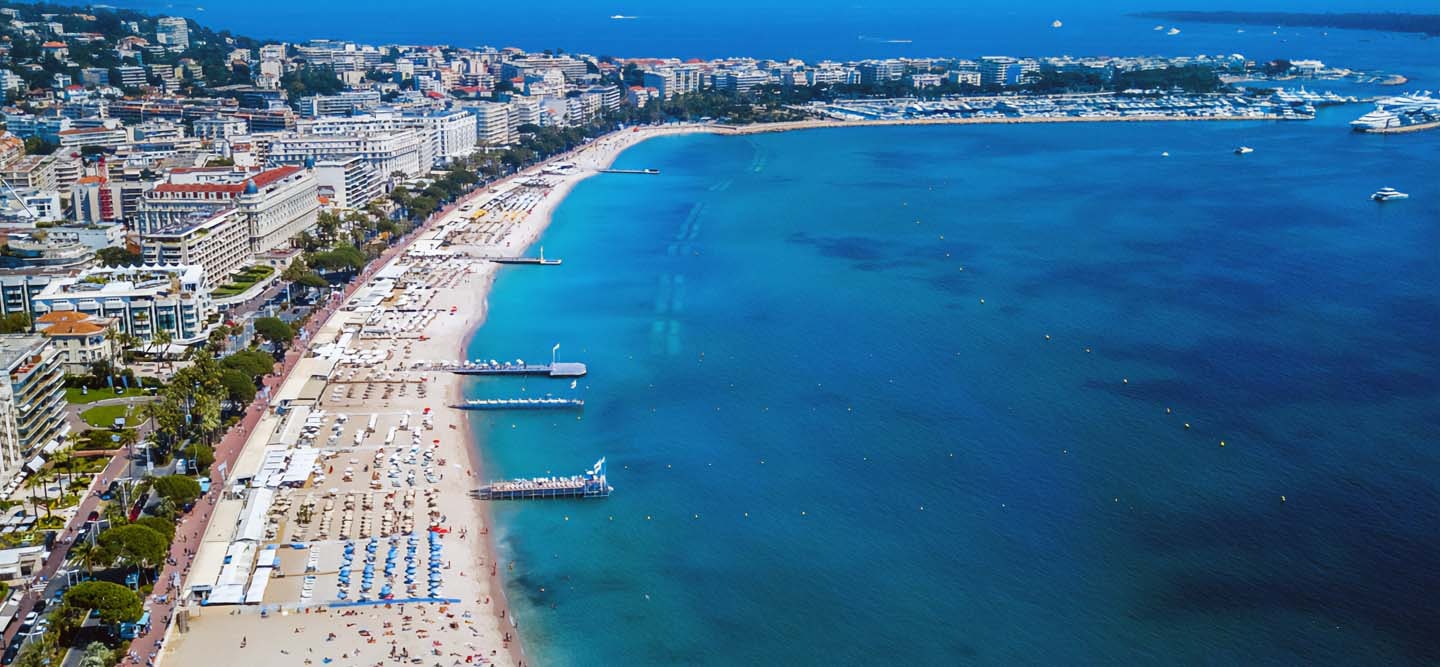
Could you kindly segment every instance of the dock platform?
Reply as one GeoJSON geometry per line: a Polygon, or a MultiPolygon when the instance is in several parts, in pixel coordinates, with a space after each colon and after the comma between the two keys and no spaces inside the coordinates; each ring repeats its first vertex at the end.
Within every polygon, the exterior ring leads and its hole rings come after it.
{"type": "Polygon", "coordinates": [[[476,399],[450,405],[453,409],[472,410],[500,410],[523,409],[560,409],[583,408],[585,400],[576,398],[565,398],[545,397],[540,398],[482,399],[476,399]]]}
{"type": "Polygon", "coordinates": [[[441,368],[455,374],[469,375],[540,375],[558,378],[584,377],[588,371],[585,363],[571,362],[558,362],[553,364],[528,364],[516,363],[494,364],[472,364],[450,365],[441,368]]]}
{"type": "Polygon", "coordinates": [[[493,482],[477,489],[475,495],[483,500],[557,499],[568,498],[606,498],[614,489],[608,485],[605,467],[605,458],[602,457],[593,467],[582,475],[563,477],[542,477],[493,482]]]}
{"type": "Polygon", "coordinates": [[[661,170],[650,168],[648,169],[605,169],[599,170],[600,173],[615,174],[651,175],[659,175],[661,170]]]}

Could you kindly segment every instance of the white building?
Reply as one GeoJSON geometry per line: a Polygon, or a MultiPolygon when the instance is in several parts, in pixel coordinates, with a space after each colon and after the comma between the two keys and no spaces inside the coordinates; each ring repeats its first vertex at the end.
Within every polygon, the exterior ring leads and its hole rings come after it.
{"type": "Polygon", "coordinates": [[[268,159],[271,164],[304,164],[308,160],[318,161],[348,158],[358,156],[370,163],[382,178],[388,178],[397,171],[407,176],[421,176],[429,170],[434,161],[428,159],[430,142],[422,140],[421,134],[413,129],[352,135],[335,134],[331,135],[293,134],[276,138],[270,142],[268,159]]]}
{"type": "Polygon", "coordinates": [[[94,316],[115,318],[118,330],[132,334],[144,341],[150,341],[157,330],[169,331],[175,343],[189,344],[203,341],[208,331],[208,321],[215,312],[203,270],[200,266],[140,266],[90,269],[78,275],[52,281],[30,300],[36,317],[52,312],[75,311],[94,316]]]}
{"type": "Polygon", "coordinates": [[[332,205],[342,208],[360,208],[381,196],[384,179],[369,163],[358,155],[342,159],[317,161],[314,166],[314,173],[317,180],[319,197],[328,198],[332,205]]]}
{"type": "Polygon", "coordinates": [[[53,451],[58,439],[68,428],[64,415],[65,403],[64,399],[63,370],[59,353],[46,337],[33,334],[0,334],[0,366],[7,376],[0,383],[0,473],[9,478],[20,467],[32,463],[31,470],[37,469],[43,461],[32,458],[47,450],[53,451]]]}
{"type": "Polygon", "coordinates": [[[156,41],[173,50],[186,50],[189,46],[189,40],[188,25],[186,19],[178,17],[163,17],[156,20],[156,41]]]}
{"type": "Polygon", "coordinates": [[[213,115],[209,117],[195,120],[192,127],[195,137],[208,141],[225,140],[244,135],[248,133],[248,125],[244,119],[232,116],[213,115]]]}
{"type": "Polygon", "coordinates": [[[216,206],[237,208],[247,230],[247,253],[254,254],[288,246],[290,239],[314,225],[319,206],[316,179],[310,172],[297,166],[285,166],[260,171],[214,168],[177,169],[171,172],[168,182],[158,185],[144,196],[137,209],[136,228],[142,236],[193,223],[196,211],[211,212],[216,206]]]}
{"type": "Polygon", "coordinates": [[[477,135],[477,122],[475,116],[463,110],[453,110],[412,114],[405,114],[392,110],[380,110],[373,113],[350,116],[330,116],[297,121],[297,131],[317,135],[350,135],[373,132],[383,132],[408,129],[418,131],[429,145],[427,152],[432,163],[439,164],[467,155],[475,149],[477,135]]]}
{"type": "Polygon", "coordinates": [[[176,224],[141,235],[141,250],[145,264],[170,265],[198,265],[203,269],[207,286],[213,288],[223,283],[253,257],[249,243],[249,230],[244,217],[237,208],[215,206],[208,210],[195,211],[176,224]]]}
{"type": "Polygon", "coordinates": [[[518,140],[510,111],[505,104],[486,102],[482,102],[465,106],[468,112],[475,116],[477,139],[478,144],[494,147],[503,146],[513,143],[518,140]]]}

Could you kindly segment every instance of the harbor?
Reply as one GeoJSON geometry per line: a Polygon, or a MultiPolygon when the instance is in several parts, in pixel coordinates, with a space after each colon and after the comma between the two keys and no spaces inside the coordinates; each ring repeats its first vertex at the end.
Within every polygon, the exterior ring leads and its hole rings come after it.
{"type": "Polygon", "coordinates": [[[606,471],[606,459],[603,457],[582,475],[563,477],[540,477],[493,482],[480,487],[474,494],[482,500],[557,499],[568,498],[605,498],[615,489],[608,485],[606,471]]]}

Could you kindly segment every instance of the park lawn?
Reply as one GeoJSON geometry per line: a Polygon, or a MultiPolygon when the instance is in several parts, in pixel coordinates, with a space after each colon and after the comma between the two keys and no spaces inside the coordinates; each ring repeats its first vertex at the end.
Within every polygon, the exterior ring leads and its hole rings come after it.
{"type": "Polygon", "coordinates": [[[132,389],[122,394],[118,394],[111,388],[91,389],[83,395],[81,388],[66,388],[65,393],[66,402],[73,404],[86,404],[108,399],[140,396],[144,394],[138,389],[132,389]]]}
{"type": "Polygon", "coordinates": [[[90,425],[101,428],[108,428],[112,426],[116,418],[124,417],[128,406],[123,404],[92,407],[80,413],[80,417],[90,425]]]}

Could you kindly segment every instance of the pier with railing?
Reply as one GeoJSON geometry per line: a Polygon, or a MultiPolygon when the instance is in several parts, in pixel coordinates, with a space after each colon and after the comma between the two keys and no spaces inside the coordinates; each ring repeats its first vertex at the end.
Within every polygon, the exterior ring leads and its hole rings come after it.
{"type": "Polygon", "coordinates": [[[607,484],[606,459],[602,457],[594,466],[582,475],[563,477],[542,477],[493,482],[480,487],[475,493],[480,499],[487,500],[550,499],[573,498],[606,498],[614,488],[607,484]]]}

